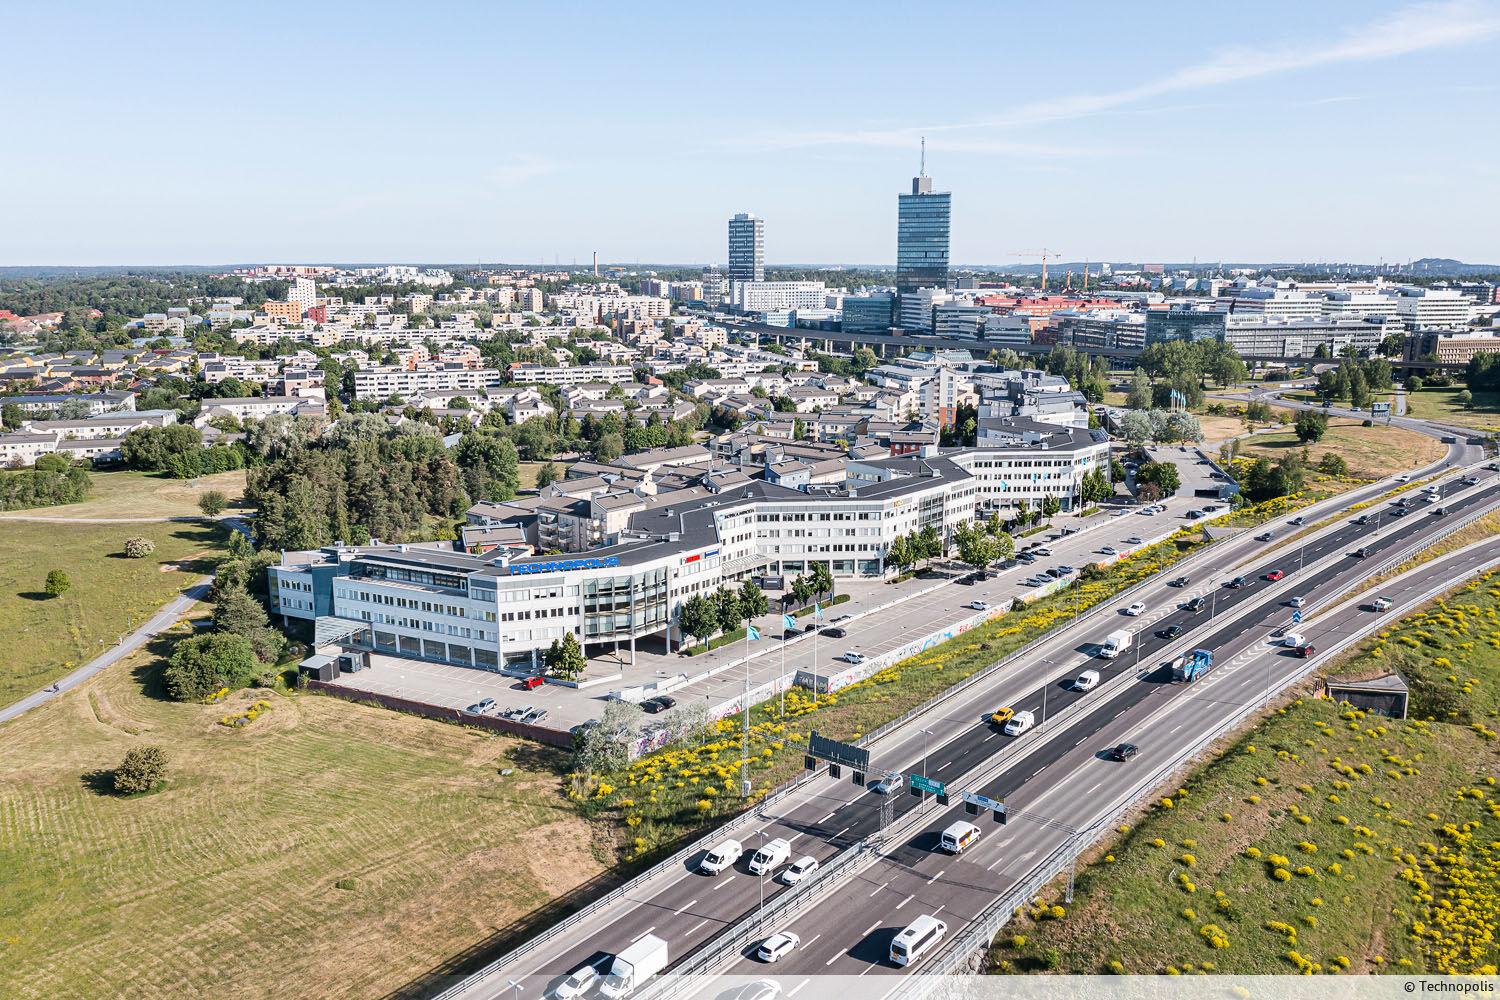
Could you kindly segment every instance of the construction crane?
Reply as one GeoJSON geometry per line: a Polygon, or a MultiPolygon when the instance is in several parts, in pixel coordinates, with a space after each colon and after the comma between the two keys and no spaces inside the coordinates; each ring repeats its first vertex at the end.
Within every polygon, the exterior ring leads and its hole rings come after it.
{"type": "Polygon", "coordinates": [[[1039,250],[1016,251],[1012,253],[1016,256],[1026,258],[1036,258],[1040,260],[1041,266],[1041,287],[1044,294],[1047,290],[1047,269],[1048,261],[1060,259],[1061,253],[1051,252],[1047,247],[1039,250]]]}

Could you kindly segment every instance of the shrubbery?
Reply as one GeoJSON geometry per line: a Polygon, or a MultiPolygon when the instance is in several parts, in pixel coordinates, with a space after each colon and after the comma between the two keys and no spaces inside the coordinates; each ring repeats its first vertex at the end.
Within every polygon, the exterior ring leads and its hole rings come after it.
{"type": "Polygon", "coordinates": [[[166,753],[160,746],[145,745],[130,749],[113,774],[113,787],[117,794],[138,794],[152,790],[164,780],[168,761],[166,753]]]}
{"type": "Polygon", "coordinates": [[[168,695],[177,701],[202,700],[222,687],[237,688],[249,683],[260,668],[250,641],[243,636],[225,633],[214,633],[189,638],[180,642],[164,673],[168,695]]]}

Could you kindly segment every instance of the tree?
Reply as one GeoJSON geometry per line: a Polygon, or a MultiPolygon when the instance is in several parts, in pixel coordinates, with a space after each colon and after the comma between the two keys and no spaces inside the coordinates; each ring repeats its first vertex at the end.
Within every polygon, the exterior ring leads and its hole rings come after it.
{"type": "Polygon", "coordinates": [[[738,598],[741,617],[748,620],[765,615],[769,612],[769,603],[763,591],[754,582],[746,581],[741,587],[738,598]]]}
{"type": "Polygon", "coordinates": [[[617,770],[629,763],[630,745],[641,725],[644,715],[639,705],[632,701],[610,700],[606,704],[597,725],[584,727],[578,738],[574,766],[576,771],[583,774],[601,774],[617,770]]]}
{"type": "Polygon", "coordinates": [[[72,585],[69,577],[66,572],[58,569],[53,569],[48,574],[45,581],[45,592],[52,597],[58,597],[70,590],[72,585]]]}
{"type": "Polygon", "coordinates": [[[1454,401],[1467,410],[1472,410],[1474,405],[1474,398],[1472,392],[1466,389],[1456,394],[1454,401]]]}
{"type": "Polygon", "coordinates": [[[1303,411],[1298,416],[1294,426],[1298,440],[1304,444],[1316,443],[1326,434],[1328,427],[1328,418],[1323,414],[1311,411],[1303,411]]]}
{"type": "Polygon", "coordinates": [[[1268,422],[1274,419],[1270,405],[1263,401],[1254,401],[1247,404],[1245,415],[1247,422],[1251,423],[1260,422],[1268,422]]]}
{"type": "Polygon", "coordinates": [[[886,562],[896,568],[898,573],[915,564],[916,560],[912,553],[910,544],[907,536],[901,535],[892,540],[887,549],[886,562]]]}
{"type": "Polygon", "coordinates": [[[811,568],[811,582],[814,594],[826,595],[831,600],[835,590],[835,581],[831,571],[826,563],[820,562],[814,562],[811,568]]]}
{"type": "Polygon", "coordinates": [[[143,536],[130,536],[124,540],[123,551],[127,558],[135,559],[144,558],[155,551],[155,545],[152,540],[143,536]]]}
{"type": "Polygon", "coordinates": [[[25,418],[24,413],[18,403],[6,402],[0,409],[0,425],[9,430],[18,429],[25,418]]]}
{"type": "Polygon", "coordinates": [[[1406,383],[1408,391],[1412,393],[1417,393],[1422,391],[1424,384],[1423,379],[1419,376],[1413,375],[1407,378],[1406,383]]]}
{"type": "Polygon", "coordinates": [[[1049,493],[1042,499],[1041,509],[1043,517],[1050,520],[1053,517],[1060,511],[1061,507],[1060,501],[1056,496],[1049,493]]]}
{"type": "Polygon", "coordinates": [[[1000,558],[1000,542],[995,536],[980,526],[970,523],[959,525],[954,534],[959,560],[977,570],[982,570],[1000,558]]]}
{"type": "Polygon", "coordinates": [[[166,753],[160,746],[144,745],[129,750],[120,764],[113,773],[113,787],[116,794],[130,795],[143,793],[154,789],[164,780],[168,759],[166,753]]]}
{"type": "Polygon", "coordinates": [[[167,694],[175,700],[186,701],[202,699],[222,687],[237,688],[249,683],[259,669],[251,642],[243,636],[218,632],[186,638],[181,641],[164,672],[167,694]]]}
{"type": "Polygon", "coordinates": [[[738,628],[745,618],[739,598],[727,585],[721,585],[714,593],[713,598],[717,620],[721,632],[728,633],[738,628]]]}
{"type": "Polygon", "coordinates": [[[1165,440],[1173,442],[1193,442],[1202,441],[1203,435],[1199,419],[1193,414],[1183,411],[1177,411],[1167,414],[1165,421],[1165,440]]]}
{"type": "Polygon", "coordinates": [[[199,496],[198,505],[203,514],[210,517],[216,517],[224,511],[227,505],[228,499],[224,492],[217,490],[210,490],[199,496]]]}
{"type": "Polygon", "coordinates": [[[1343,476],[1348,475],[1349,469],[1347,461],[1339,454],[1330,451],[1319,460],[1319,471],[1325,474],[1343,476]]]}
{"type": "Polygon", "coordinates": [[[572,632],[567,632],[559,639],[554,639],[544,657],[544,661],[548,675],[572,681],[582,675],[587,665],[587,660],[577,639],[572,632]]]}
{"type": "Polygon", "coordinates": [[[1153,440],[1154,436],[1152,421],[1147,411],[1133,409],[1124,413],[1119,419],[1118,428],[1120,434],[1129,444],[1138,445],[1153,440]]]}
{"type": "Polygon", "coordinates": [[[619,458],[624,452],[624,441],[623,434],[619,432],[602,433],[591,449],[593,459],[598,462],[607,463],[619,458]]]}
{"type": "Polygon", "coordinates": [[[943,540],[936,527],[932,525],[928,525],[912,536],[916,556],[929,562],[934,558],[941,556],[944,548],[943,540]]]}
{"type": "Polygon", "coordinates": [[[1160,489],[1162,497],[1174,495],[1181,487],[1180,475],[1175,464],[1171,462],[1148,462],[1141,465],[1136,474],[1136,482],[1153,484],[1160,489]]]}
{"type": "Polygon", "coordinates": [[[548,461],[538,470],[536,478],[536,485],[538,489],[544,489],[559,480],[559,470],[555,463],[548,461]]]}
{"type": "Polygon", "coordinates": [[[1131,384],[1125,400],[1125,405],[1128,409],[1137,410],[1143,410],[1149,408],[1151,404],[1152,394],[1151,385],[1148,377],[1143,369],[1137,368],[1134,373],[1131,384]]]}
{"type": "Polygon", "coordinates": [[[719,631],[719,625],[716,604],[705,595],[695,595],[684,602],[679,617],[679,626],[683,632],[696,638],[701,642],[706,642],[715,632],[719,631]]]}

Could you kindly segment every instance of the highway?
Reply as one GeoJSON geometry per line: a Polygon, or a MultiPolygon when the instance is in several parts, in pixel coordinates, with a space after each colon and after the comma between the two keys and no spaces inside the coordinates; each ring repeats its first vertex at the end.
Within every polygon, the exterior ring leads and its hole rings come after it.
{"type": "MultiPolygon", "coordinates": [[[[1014,808],[1012,823],[988,830],[979,847],[955,861],[931,852],[936,833],[961,811],[926,804],[921,828],[888,844],[890,853],[795,923],[804,945],[777,966],[778,975],[896,972],[879,961],[900,919],[943,908],[955,930],[1013,883],[1028,861],[1050,849],[1038,829],[1066,838],[1090,821],[1087,812],[1119,788],[1118,770],[1066,783],[1068,809],[1052,806],[1061,777],[1074,776],[1073,756],[1088,762],[1098,750],[1167,703],[1180,703],[1173,726],[1129,765],[1127,774],[1148,775],[1152,759],[1215,727],[1215,712],[1236,711],[1306,663],[1258,650],[1268,629],[1291,615],[1280,603],[1296,595],[1315,601],[1344,587],[1371,564],[1346,555],[1356,544],[1393,552],[1422,535],[1435,534],[1476,506],[1500,498],[1500,485],[1491,478],[1472,490],[1459,487],[1455,476],[1445,487],[1447,518],[1424,514],[1374,530],[1340,521],[1310,534],[1300,549],[1271,550],[1245,533],[1181,564],[1192,581],[1181,589],[1156,579],[1139,592],[1149,608],[1138,620],[1108,615],[1071,627],[1037,643],[1021,663],[990,676],[876,746],[875,765],[921,774],[924,756],[929,775],[966,789],[965,774],[1001,768],[980,787],[1014,808]],[[1219,664],[1208,677],[1191,686],[1163,683],[1156,664],[1176,651],[1202,645],[1217,649],[1219,664]],[[1033,710],[1042,722],[1034,731],[1012,741],[983,719],[1002,702],[1033,710]],[[1135,648],[1113,662],[1091,657],[1094,642],[1123,622],[1142,631],[1135,648]],[[1287,573],[1286,580],[1231,591],[1222,585],[1235,571],[1258,577],[1274,568],[1287,573]],[[1068,683],[1085,664],[1101,671],[1104,681],[1095,693],[1079,696],[1068,683]],[[1001,847],[1019,830],[1031,831],[1026,852],[1008,852],[1001,847]],[[1207,598],[1209,608],[1195,616],[1177,606],[1195,595],[1207,598]],[[868,929],[850,912],[895,914],[868,929]],[[1167,641],[1154,633],[1181,624],[1185,635],[1167,641]]],[[[688,858],[551,936],[504,969],[476,979],[455,996],[496,996],[512,978],[546,986],[585,961],[598,961],[649,932],[670,941],[674,965],[785,889],[779,882],[751,877],[743,866],[712,878],[694,872],[695,858],[688,858]]],[[[877,830],[880,797],[820,775],[758,816],[731,825],[749,855],[765,837],[790,839],[794,857],[806,853],[825,861],[877,830]]],[[[1321,503],[1307,512],[1310,522],[1377,494],[1388,482],[1321,503]]],[[[903,827],[919,801],[904,793],[893,800],[896,830],[903,827]]],[[[1442,466],[1476,451],[1459,444],[1442,466]]],[[[755,971],[744,960],[729,972],[755,971]]]]}

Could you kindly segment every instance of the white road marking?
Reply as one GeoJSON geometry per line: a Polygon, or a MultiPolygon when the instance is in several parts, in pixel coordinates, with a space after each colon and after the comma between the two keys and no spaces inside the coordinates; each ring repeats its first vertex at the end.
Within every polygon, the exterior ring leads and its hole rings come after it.
{"type": "Polygon", "coordinates": [[[800,983],[789,991],[786,995],[789,998],[794,996],[804,987],[810,982],[810,977],[809,979],[805,979],[800,983]]]}
{"type": "Polygon", "coordinates": [[[988,871],[993,870],[996,866],[1000,864],[1003,858],[998,858],[988,866],[986,870],[988,871]]]}
{"type": "Polygon", "coordinates": [[[826,821],[836,814],[837,810],[834,810],[829,813],[820,819],[817,823],[822,823],[826,821]]]}
{"type": "Polygon", "coordinates": [[[873,965],[867,965],[865,969],[861,971],[858,975],[862,976],[873,970],[876,967],[873,965]]]}
{"type": "Polygon", "coordinates": [[[935,874],[931,878],[927,880],[926,884],[931,884],[940,878],[945,874],[946,869],[940,871],[935,874]]]}
{"type": "Polygon", "coordinates": [[[634,938],[630,939],[634,942],[639,940],[656,929],[655,924],[653,926],[642,932],[634,938]]]}
{"type": "Polygon", "coordinates": [[[896,911],[903,907],[913,899],[915,894],[911,894],[895,907],[896,911]]]}
{"type": "Polygon", "coordinates": [[[879,926],[879,920],[871,925],[862,932],[861,937],[866,936],[877,927],[879,926]]]}
{"type": "Polygon", "coordinates": [[[698,903],[698,899],[694,899],[686,904],[678,910],[674,911],[674,915],[680,915],[687,910],[698,903]]]}
{"type": "Polygon", "coordinates": [[[721,882],[716,883],[715,888],[716,889],[723,887],[733,881],[737,876],[732,874],[729,878],[725,879],[721,882]]]}
{"type": "Polygon", "coordinates": [[[873,897],[877,893],[883,889],[887,887],[887,884],[881,884],[876,887],[869,895],[869,897],[873,897]]]}
{"type": "Polygon", "coordinates": [[[710,921],[708,919],[704,919],[683,932],[683,937],[690,937],[692,933],[702,927],[710,921]]]}
{"type": "Polygon", "coordinates": [[[1103,781],[1097,783],[1088,790],[1086,794],[1091,794],[1101,787],[1102,787],[1103,781]]]}
{"type": "Polygon", "coordinates": [[[815,935],[802,945],[802,947],[805,951],[808,948],[817,940],[822,936],[821,933],[815,935]]]}
{"type": "Polygon", "coordinates": [[[842,956],[842,952],[838,952],[833,955],[830,959],[825,962],[825,967],[830,966],[842,956]]]}
{"type": "Polygon", "coordinates": [[[851,828],[847,826],[845,828],[834,834],[827,839],[830,841],[835,840],[842,835],[848,831],[851,828]]]}

